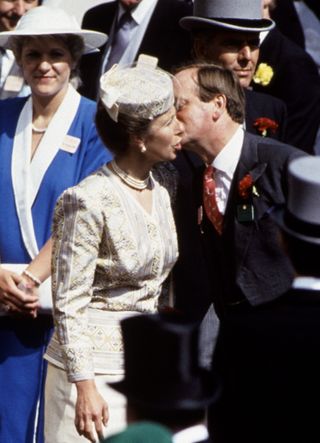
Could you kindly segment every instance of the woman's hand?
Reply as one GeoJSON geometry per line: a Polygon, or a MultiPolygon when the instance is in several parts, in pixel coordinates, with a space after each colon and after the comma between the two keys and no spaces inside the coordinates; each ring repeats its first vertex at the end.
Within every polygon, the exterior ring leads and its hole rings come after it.
{"type": "Polygon", "coordinates": [[[1,267],[0,270],[0,302],[6,309],[14,313],[18,313],[28,315],[34,317],[36,316],[38,304],[38,294],[34,284],[29,282],[25,281],[24,277],[14,272],[1,267]]]}
{"type": "Polygon", "coordinates": [[[103,438],[103,427],[106,426],[109,418],[108,405],[98,391],[95,384],[94,380],[84,380],[82,381],[76,382],[77,392],[76,412],[75,421],[75,425],[79,435],[82,435],[92,442],[95,443],[97,440],[97,434],[99,438],[103,438]]]}

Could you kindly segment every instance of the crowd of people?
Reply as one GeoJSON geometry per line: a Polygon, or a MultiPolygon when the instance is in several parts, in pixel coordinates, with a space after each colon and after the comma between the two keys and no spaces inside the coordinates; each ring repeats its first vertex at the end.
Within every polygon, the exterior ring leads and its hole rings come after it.
{"type": "Polygon", "coordinates": [[[269,442],[318,443],[320,436],[315,407],[320,393],[318,348],[320,341],[318,321],[320,270],[316,257],[320,247],[320,160],[317,156],[320,139],[320,76],[314,59],[299,45],[281,32],[284,16],[275,0],[112,0],[87,10],[81,27],[75,18],[60,7],[37,0],[0,0],[0,443],[48,443],[105,442],[200,443],[269,442]]]}

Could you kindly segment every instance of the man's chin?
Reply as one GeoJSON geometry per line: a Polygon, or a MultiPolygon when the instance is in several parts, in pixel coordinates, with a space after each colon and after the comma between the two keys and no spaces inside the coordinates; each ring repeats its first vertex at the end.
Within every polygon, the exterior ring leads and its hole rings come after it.
{"type": "Polygon", "coordinates": [[[238,77],[240,85],[244,88],[248,88],[250,86],[252,78],[250,77],[241,77],[243,78],[238,77]]]}

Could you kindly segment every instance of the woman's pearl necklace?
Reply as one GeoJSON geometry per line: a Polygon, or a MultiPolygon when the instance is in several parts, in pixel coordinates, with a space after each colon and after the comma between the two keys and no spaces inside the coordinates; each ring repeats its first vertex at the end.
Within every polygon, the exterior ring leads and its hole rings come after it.
{"type": "Polygon", "coordinates": [[[35,127],[33,123],[32,124],[32,128],[33,132],[43,134],[41,133],[45,133],[47,129],[47,127],[43,128],[39,128],[35,127]]]}
{"type": "Polygon", "coordinates": [[[147,188],[150,182],[150,175],[145,179],[144,180],[140,180],[135,178],[131,176],[121,169],[119,167],[115,161],[116,160],[112,160],[111,163],[112,168],[116,175],[125,183],[130,187],[137,190],[143,190],[147,188]]]}

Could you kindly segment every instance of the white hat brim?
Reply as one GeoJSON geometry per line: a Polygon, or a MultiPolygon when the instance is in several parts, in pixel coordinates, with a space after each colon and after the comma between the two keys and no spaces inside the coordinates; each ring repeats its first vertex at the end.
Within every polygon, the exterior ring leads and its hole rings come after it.
{"type": "Polygon", "coordinates": [[[224,21],[212,18],[208,18],[192,16],[187,16],[180,19],[179,23],[181,27],[189,31],[195,30],[208,29],[214,27],[222,28],[228,30],[242,31],[249,32],[259,32],[271,30],[275,25],[274,21],[269,19],[251,20],[245,20],[239,19],[238,21],[234,20],[228,24],[227,19],[224,21]]]}
{"type": "Polygon", "coordinates": [[[42,36],[67,34],[74,35],[78,36],[83,39],[84,43],[84,53],[88,53],[93,51],[102,46],[107,42],[108,36],[105,34],[100,32],[82,29],[78,31],[67,29],[60,29],[48,28],[45,30],[31,32],[23,30],[18,30],[2,32],[0,34],[0,46],[6,49],[10,49],[10,37],[37,36],[42,36]]]}

